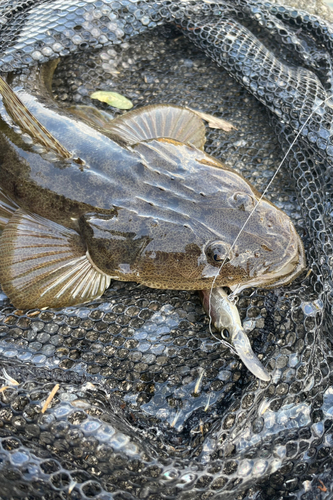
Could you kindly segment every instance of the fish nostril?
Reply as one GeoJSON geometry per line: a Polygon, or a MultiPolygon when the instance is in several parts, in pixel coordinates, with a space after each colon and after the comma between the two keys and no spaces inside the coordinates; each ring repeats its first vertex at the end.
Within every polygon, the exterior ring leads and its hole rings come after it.
{"type": "Polygon", "coordinates": [[[275,222],[275,214],[273,212],[269,212],[266,216],[266,223],[269,228],[273,227],[275,222]]]}
{"type": "Polygon", "coordinates": [[[243,211],[250,211],[254,208],[255,204],[255,201],[253,197],[247,193],[241,192],[235,192],[229,199],[230,205],[233,207],[243,211]]]}

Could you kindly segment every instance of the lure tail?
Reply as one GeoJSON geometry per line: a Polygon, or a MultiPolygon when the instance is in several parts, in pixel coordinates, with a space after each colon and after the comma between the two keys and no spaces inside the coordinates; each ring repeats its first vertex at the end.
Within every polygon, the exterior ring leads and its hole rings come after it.
{"type": "Polygon", "coordinates": [[[270,381],[270,375],[257,357],[253,351],[248,337],[243,329],[238,329],[232,337],[232,343],[238,355],[247,368],[258,378],[264,381],[270,381]]]}
{"type": "Polygon", "coordinates": [[[248,369],[258,378],[264,381],[270,381],[270,375],[254,353],[251,346],[249,339],[242,326],[238,310],[235,304],[229,300],[228,296],[223,288],[215,288],[217,289],[200,291],[204,309],[210,317],[214,326],[219,330],[227,329],[230,333],[232,346],[237,354],[248,369]]]}

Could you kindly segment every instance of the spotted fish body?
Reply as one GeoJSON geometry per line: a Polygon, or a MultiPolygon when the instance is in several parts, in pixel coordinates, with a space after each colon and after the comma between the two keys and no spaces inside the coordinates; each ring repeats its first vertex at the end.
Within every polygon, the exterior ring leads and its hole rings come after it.
{"type": "Polygon", "coordinates": [[[65,306],[83,303],[99,297],[110,284],[111,279],[134,281],[156,288],[208,290],[213,286],[240,290],[252,286],[270,286],[289,282],[303,270],[305,262],[302,244],[289,217],[263,198],[240,235],[241,230],[261,195],[240,175],[204,152],[205,128],[200,118],[192,111],[174,106],[151,106],[130,112],[102,127],[57,108],[46,92],[45,71],[36,69],[34,85],[38,99],[25,89],[14,93],[4,81],[0,80],[0,88],[3,98],[0,128],[0,226],[3,230],[0,240],[0,283],[16,307],[22,309],[65,306]]]}

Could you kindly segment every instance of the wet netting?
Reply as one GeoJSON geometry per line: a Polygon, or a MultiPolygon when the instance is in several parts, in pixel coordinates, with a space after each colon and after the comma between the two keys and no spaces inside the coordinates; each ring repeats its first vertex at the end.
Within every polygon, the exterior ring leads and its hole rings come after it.
{"type": "MultiPolygon", "coordinates": [[[[29,66],[60,56],[53,84],[54,98],[64,105],[93,104],[89,96],[95,90],[114,90],[131,99],[135,106],[156,103],[182,104],[225,118],[238,128],[229,133],[208,128],[206,151],[240,172],[262,192],[297,134],[302,130],[266,196],[290,215],[305,245],[308,269],[291,285],[270,290],[250,289],[241,293],[238,306],[254,350],[273,377],[269,383],[257,380],[242,364],[210,331],[197,293],[150,289],[136,284],[113,281],[103,297],[92,304],[60,310],[16,311],[0,290],[0,360],[3,383],[0,394],[0,495],[2,499],[190,500],[225,499],[260,500],[269,499],[330,499],[333,494],[333,368],[332,345],[333,266],[332,181],[333,149],[333,100],[326,100],[332,91],[333,26],[317,16],[294,8],[257,0],[155,0],[5,0],[0,3],[0,72],[18,72],[23,85],[29,77],[29,66]],[[58,389],[49,405],[42,410],[53,388],[58,389]]],[[[325,7],[306,1],[325,17],[325,7]]]]}

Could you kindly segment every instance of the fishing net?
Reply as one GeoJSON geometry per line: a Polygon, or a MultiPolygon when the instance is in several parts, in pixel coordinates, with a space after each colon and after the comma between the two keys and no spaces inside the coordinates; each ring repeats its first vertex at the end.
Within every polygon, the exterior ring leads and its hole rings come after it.
{"type": "MultiPolygon", "coordinates": [[[[208,128],[206,151],[241,173],[262,192],[300,131],[266,196],[291,216],[305,245],[308,269],[291,285],[271,290],[249,289],[240,294],[238,306],[254,350],[273,376],[269,383],[255,379],[225,345],[212,335],[196,292],[154,290],[132,283],[113,282],[102,298],[92,304],[60,310],[16,311],[0,291],[0,359],[6,389],[0,391],[0,490],[2,499],[181,499],[329,499],[333,492],[332,450],[333,446],[332,307],[333,227],[332,223],[333,101],[326,100],[332,91],[333,26],[322,19],[293,7],[252,0],[185,0],[181,1],[127,0],[13,0],[0,3],[0,72],[15,72],[24,86],[31,65],[61,57],[54,79],[54,96],[60,105],[91,104],[90,94],[96,90],[118,91],[138,106],[161,102],[188,106],[228,119],[238,128],[229,133],[208,128]],[[43,413],[42,408],[55,385],[59,389],[43,413]]],[[[330,17],[323,5],[306,2],[316,13],[330,17]]]]}

